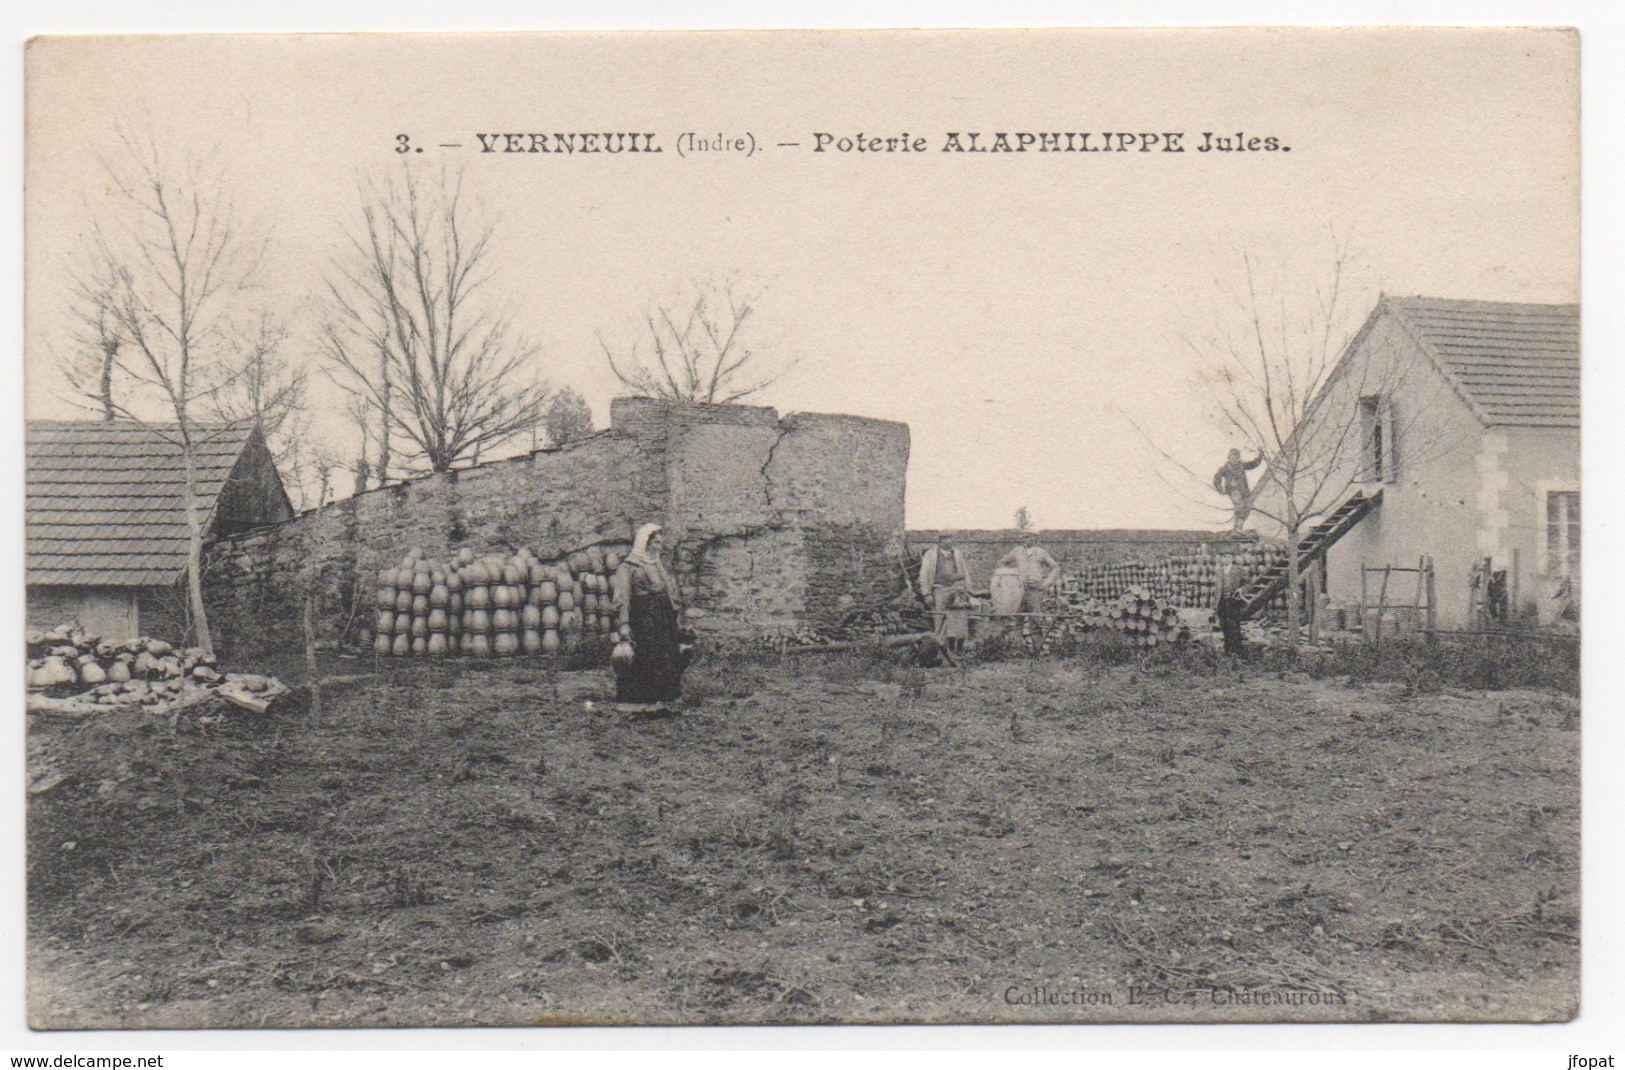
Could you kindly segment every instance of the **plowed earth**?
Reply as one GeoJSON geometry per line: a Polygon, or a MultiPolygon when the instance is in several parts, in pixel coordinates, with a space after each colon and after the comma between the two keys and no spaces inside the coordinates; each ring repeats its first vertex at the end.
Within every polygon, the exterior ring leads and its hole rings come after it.
{"type": "Polygon", "coordinates": [[[89,724],[32,718],[28,738],[31,784],[29,811],[30,1022],[41,1028],[961,1021],[1548,1020],[1572,1017],[1578,1003],[1578,702],[1569,696],[1533,691],[1409,693],[1402,687],[1233,671],[1037,660],[923,671],[831,656],[773,663],[701,664],[689,675],[696,706],[655,720],[614,711],[603,674],[548,675],[531,664],[402,666],[326,691],[320,716],[294,704],[267,718],[175,723],[116,713],[89,724]]]}

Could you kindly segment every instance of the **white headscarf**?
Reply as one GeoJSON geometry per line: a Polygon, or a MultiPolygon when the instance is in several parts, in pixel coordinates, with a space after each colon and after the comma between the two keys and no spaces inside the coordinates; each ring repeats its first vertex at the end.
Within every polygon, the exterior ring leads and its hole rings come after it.
{"type": "Polygon", "coordinates": [[[673,592],[673,586],[660,560],[648,552],[648,544],[650,537],[664,530],[660,524],[648,523],[638,529],[631,552],[626,556],[625,561],[642,568],[653,576],[668,593],[673,592]]]}

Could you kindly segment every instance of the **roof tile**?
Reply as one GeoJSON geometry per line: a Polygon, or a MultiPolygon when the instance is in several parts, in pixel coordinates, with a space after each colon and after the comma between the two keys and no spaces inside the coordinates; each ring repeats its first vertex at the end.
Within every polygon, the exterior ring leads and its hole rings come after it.
{"type": "Polygon", "coordinates": [[[1441,368],[1449,375],[1490,426],[1579,427],[1580,411],[1579,320],[1578,306],[1387,297],[1385,301],[1435,355],[1441,368]]]}
{"type": "MultiPolygon", "coordinates": [[[[187,537],[183,509],[184,461],[175,427],[116,422],[30,421],[27,426],[27,583],[41,585],[148,586],[174,583],[185,564],[187,537]]],[[[253,432],[250,424],[197,429],[194,453],[200,501],[207,517],[253,432]]]]}

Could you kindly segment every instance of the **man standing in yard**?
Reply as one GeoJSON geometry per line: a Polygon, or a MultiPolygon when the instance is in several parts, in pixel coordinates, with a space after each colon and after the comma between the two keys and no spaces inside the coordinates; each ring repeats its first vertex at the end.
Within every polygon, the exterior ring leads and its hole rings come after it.
{"type": "Polygon", "coordinates": [[[1017,571],[1023,582],[1023,594],[1020,611],[1024,613],[1040,613],[1044,598],[1056,590],[1060,574],[1059,566],[1047,550],[1038,545],[1036,533],[1024,530],[1020,535],[1020,544],[1004,555],[997,564],[1001,568],[1010,567],[1017,571]]]}
{"type": "Polygon", "coordinates": [[[1245,648],[1241,626],[1242,600],[1240,596],[1240,578],[1236,565],[1226,562],[1220,567],[1218,590],[1219,596],[1216,609],[1223,641],[1223,651],[1226,656],[1237,657],[1243,654],[1245,648]]]}
{"type": "Polygon", "coordinates": [[[932,605],[934,625],[938,630],[942,629],[950,601],[956,592],[968,593],[968,571],[951,532],[940,532],[936,546],[927,549],[923,555],[919,575],[920,594],[932,605]]]}
{"type": "Polygon", "coordinates": [[[1250,509],[1250,490],[1247,472],[1259,466],[1263,459],[1262,451],[1250,462],[1243,462],[1240,449],[1230,449],[1226,463],[1218,469],[1213,479],[1213,486],[1216,491],[1229,497],[1233,508],[1233,531],[1242,531],[1250,509]]]}

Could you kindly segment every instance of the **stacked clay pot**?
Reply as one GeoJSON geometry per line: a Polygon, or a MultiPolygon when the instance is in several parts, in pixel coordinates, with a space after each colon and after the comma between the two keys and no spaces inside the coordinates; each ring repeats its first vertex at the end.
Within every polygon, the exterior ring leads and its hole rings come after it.
{"type": "Polygon", "coordinates": [[[372,627],[361,632],[377,655],[391,657],[465,655],[480,657],[568,653],[577,650],[584,640],[613,634],[618,622],[614,604],[613,576],[628,550],[624,544],[592,545],[554,560],[544,560],[526,546],[512,553],[478,556],[469,548],[460,549],[448,564],[428,557],[420,548],[412,548],[397,567],[381,569],[376,576],[372,627]]]}

